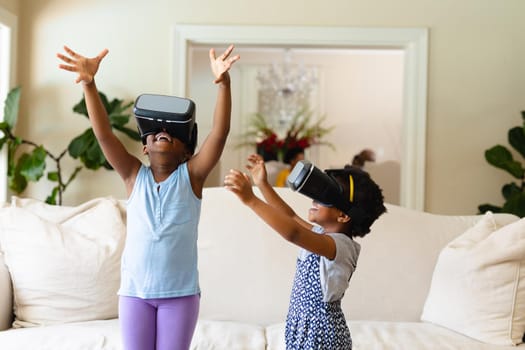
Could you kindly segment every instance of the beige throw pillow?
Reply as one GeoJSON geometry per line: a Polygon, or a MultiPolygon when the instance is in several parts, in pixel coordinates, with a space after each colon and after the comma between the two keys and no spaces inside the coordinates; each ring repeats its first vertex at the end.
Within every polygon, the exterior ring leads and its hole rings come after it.
{"type": "Polygon", "coordinates": [[[120,279],[120,259],[125,237],[125,226],[116,200],[111,198],[100,198],[89,201],[76,207],[54,206],[32,199],[22,199],[14,197],[10,207],[0,208],[0,246],[13,283],[15,321],[13,327],[20,327],[113,318],[117,317],[118,302],[117,295],[120,279]]]}
{"type": "Polygon", "coordinates": [[[421,319],[447,328],[486,343],[497,345],[516,345],[521,343],[525,330],[525,218],[502,227],[498,228],[492,214],[488,212],[476,225],[448,244],[441,252],[434,270],[431,286],[424,308],[421,319]]]}

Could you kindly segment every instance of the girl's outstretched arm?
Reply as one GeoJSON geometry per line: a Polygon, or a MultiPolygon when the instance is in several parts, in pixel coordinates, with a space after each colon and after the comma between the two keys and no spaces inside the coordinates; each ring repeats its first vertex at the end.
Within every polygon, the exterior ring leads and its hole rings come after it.
{"type": "Polygon", "coordinates": [[[188,163],[193,190],[200,197],[202,193],[202,187],[206,178],[217,163],[223,151],[230,128],[231,110],[231,100],[230,77],[228,72],[231,67],[240,57],[239,55],[231,56],[234,46],[230,45],[220,56],[216,57],[214,49],[210,49],[209,54],[211,69],[215,78],[214,83],[218,85],[218,90],[217,97],[213,119],[213,124],[212,129],[201,146],[199,151],[188,163]]]}
{"type": "Polygon", "coordinates": [[[113,134],[106,110],[100,98],[94,79],[102,60],[108,53],[107,49],[102,50],[98,55],[92,58],[87,58],[77,53],[65,45],[64,50],[66,54],[58,53],[57,57],[65,63],[59,65],[59,68],[65,70],[72,72],[77,73],[76,83],[82,82],[83,90],[89,117],[94,133],[105,156],[108,161],[125,182],[126,188],[129,196],[133,187],[135,177],[140,166],[140,161],[135,157],[129,154],[118,138],[113,134]]]}
{"type": "Polygon", "coordinates": [[[294,210],[280,197],[273,187],[268,181],[264,160],[259,154],[251,154],[248,158],[247,168],[250,172],[254,183],[260,190],[264,198],[269,205],[277,209],[292,218],[310,231],[313,225],[306,221],[296,214],[294,210]]]}
{"type": "Polygon", "coordinates": [[[239,199],[285,239],[309,251],[326,257],[334,260],[336,252],[335,241],[329,235],[319,234],[313,232],[279,209],[272,206],[258,198],[253,192],[251,182],[248,175],[236,170],[231,170],[225,177],[224,184],[226,189],[236,194],[239,199]]]}

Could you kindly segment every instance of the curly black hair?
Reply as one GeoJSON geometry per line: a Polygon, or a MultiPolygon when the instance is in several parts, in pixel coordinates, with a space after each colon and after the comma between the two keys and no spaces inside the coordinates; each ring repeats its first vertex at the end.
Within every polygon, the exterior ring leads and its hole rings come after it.
{"type": "Polygon", "coordinates": [[[352,176],[353,184],[353,196],[350,209],[347,213],[351,219],[350,221],[351,225],[349,235],[352,237],[363,237],[370,232],[370,228],[377,218],[387,211],[384,203],[384,199],[381,188],[375,183],[367,172],[357,167],[347,165],[343,169],[331,170],[327,170],[334,179],[342,186],[344,198],[350,198],[350,184],[349,177],[352,176]]]}

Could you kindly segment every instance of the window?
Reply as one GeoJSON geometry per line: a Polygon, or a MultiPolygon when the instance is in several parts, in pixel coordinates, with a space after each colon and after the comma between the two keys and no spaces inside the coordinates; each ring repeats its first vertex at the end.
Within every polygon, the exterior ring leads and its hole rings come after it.
{"type": "MultiPolygon", "coordinates": [[[[13,86],[15,82],[16,45],[17,25],[17,17],[0,7],[0,120],[4,120],[4,102],[8,92],[13,86]]],[[[5,201],[7,196],[7,153],[5,149],[0,152],[0,201],[5,201]]]]}

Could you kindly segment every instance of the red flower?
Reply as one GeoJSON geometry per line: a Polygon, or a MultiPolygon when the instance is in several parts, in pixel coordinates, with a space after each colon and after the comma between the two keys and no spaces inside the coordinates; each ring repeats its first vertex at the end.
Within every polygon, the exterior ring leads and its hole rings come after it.
{"type": "Polygon", "coordinates": [[[300,148],[305,149],[309,147],[310,146],[310,142],[309,139],[305,138],[303,138],[297,141],[297,146],[300,148]]]}
{"type": "Polygon", "coordinates": [[[265,159],[272,160],[282,160],[285,154],[292,148],[301,148],[303,151],[311,146],[320,144],[331,145],[328,143],[322,142],[321,138],[332,129],[321,126],[324,117],[314,123],[310,123],[311,112],[306,109],[297,113],[293,118],[283,138],[279,138],[276,133],[269,125],[266,118],[259,114],[255,114],[253,120],[253,127],[245,134],[250,138],[254,137],[260,141],[249,141],[242,144],[245,145],[256,145],[257,152],[264,155],[265,159]]]}

